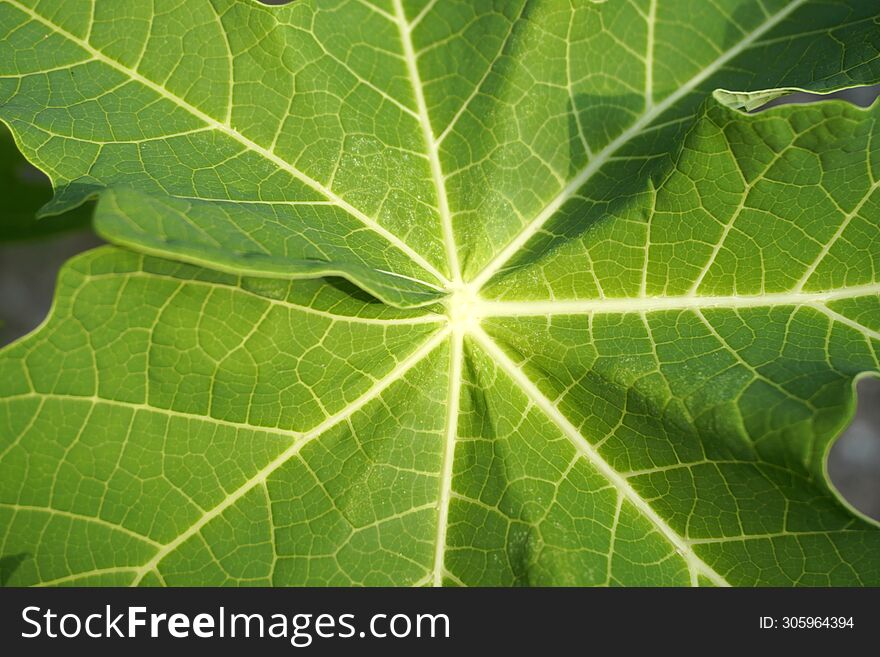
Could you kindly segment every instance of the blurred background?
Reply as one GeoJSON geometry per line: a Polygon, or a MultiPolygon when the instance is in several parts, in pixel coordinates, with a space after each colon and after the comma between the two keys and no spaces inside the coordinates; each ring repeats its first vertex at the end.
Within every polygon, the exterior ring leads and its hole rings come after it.
{"type": "MultiPolygon", "coordinates": [[[[53,232],[47,236],[48,223],[41,222],[39,240],[34,229],[34,212],[51,197],[49,184],[45,177],[21,158],[8,134],[0,127],[0,194],[4,199],[3,214],[4,230],[0,240],[0,347],[30,332],[41,323],[49,311],[59,268],[70,256],[102,244],[89,227],[90,206],[61,217],[49,219],[53,232]]],[[[831,479],[847,500],[865,514],[880,520],[880,379],[866,378],[858,384],[857,412],[853,422],[832,448],[828,466],[831,479]]],[[[867,107],[880,93],[880,85],[855,89],[824,97],[796,94],[771,102],[768,107],[784,103],[803,103],[837,97],[867,107]]],[[[283,4],[286,0],[263,0],[270,4],[283,4]]]]}

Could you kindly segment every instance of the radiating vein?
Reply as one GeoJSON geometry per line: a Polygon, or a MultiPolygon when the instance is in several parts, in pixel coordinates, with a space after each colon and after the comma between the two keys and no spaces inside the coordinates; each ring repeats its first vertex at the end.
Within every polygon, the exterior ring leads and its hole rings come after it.
{"type": "Polygon", "coordinates": [[[418,117],[428,154],[444,235],[444,243],[453,283],[461,280],[461,273],[455,241],[444,176],[439,154],[438,144],[433,132],[425,98],[423,84],[419,73],[417,58],[412,41],[411,26],[407,24],[401,0],[393,0],[396,17],[407,67],[418,109],[418,117]]]}
{"type": "Polygon", "coordinates": [[[877,189],[880,188],[880,181],[876,181],[869,189],[853,210],[845,215],[840,225],[833,235],[823,246],[819,253],[814,259],[794,287],[795,291],[802,291],[816,270],[845,231],[853,219],[858,215],[877,189]]]}
{"type": "Polygon", "coordinates": [[[432,582],[436,588],[443,585],[445,551],[447,543],[447,533],[449,518],[449,508],[452,491],[454,457],[460,409],[460,398],[462,389],[463,363],[463,346],[464,334],[460,331],[452,331],[449,367],[449,390],[447,404],[448,410],[438,500],[438,514],[432,582]]]}
{"type": "Polygon", "coordinates": [[[869,338],[880,341],[880,332],[870,328],[831,309],[823,305],[816,307],[831,319],[848,326],[856,330],[869,338]]]}
{"type": "Polygon", "coordinates": [[[657,0],[650,0],[649,10],[646,18],[647,30],[646,46],[645,67],[645,106],[646,110],[650,110],[653,105],[654,58],[655,46],[655,32],[656,20],[657,0]]]}
{"type": "Polygon", "coordinates": [[[480,314],[485,317],[498,316],[530,316],[580,314],[612,314],[654,312],[691,309],[772,307],[785,306],[810,306],[817,307],[832,301],[880,294],[880,282],[865,285],[815,292],[785,292],[756,295],[708,296],[691,295],[660,297],[643,297],[542,301],[481,301],[478,308],[480,314]]]}

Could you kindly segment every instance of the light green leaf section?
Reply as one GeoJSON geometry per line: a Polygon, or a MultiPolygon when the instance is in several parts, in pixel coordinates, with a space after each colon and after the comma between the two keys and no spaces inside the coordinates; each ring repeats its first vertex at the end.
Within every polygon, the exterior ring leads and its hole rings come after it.
{"type": "Polygon", "coordinates": [[[30,159],[54,176],[57,208],[98,192],[98,230],[120,244],[79,257],[63,270],[54,310],[42,329],[0,353],[0,572],[4,584],[226,585],[880,585],[880,527],[841,501],[824,472],[828,448],[852,414],[854,380],[880,371],[880,105],[862,110],[837,101],[750,114],[740,110],[794,88],[821,92],[880,80],[879,10],[857,0],[585,1],[327,0],[270,9],[248,0],[121,2],[1,0],[0,116],[12,126],[30,159]]]}

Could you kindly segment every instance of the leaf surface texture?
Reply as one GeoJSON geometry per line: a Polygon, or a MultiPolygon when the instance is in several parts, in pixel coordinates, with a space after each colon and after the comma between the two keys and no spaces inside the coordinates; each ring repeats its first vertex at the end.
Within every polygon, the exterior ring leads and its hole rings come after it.
{"type": "Polygon", "coordinates": [[[821,93],[880,81],[880,13],[860,0],[631,0],[627,1],[305,0],[270,9],[252,0],[1,0],[0,5],[0,114],[24,152],[56,185],[49,213],[98,197],[95,226],[113,244],[73,260],[62,273],[54,309],[45,326],[0,354],[0,554],[15,563],[3,583],[139,585],[880,585],[880,529],[840,500],[824,473],[827,450],[852,413],[854,380],[880,369],[880,141],[877,110],[834,101],[745,112],[795,88],[821,93]]]}

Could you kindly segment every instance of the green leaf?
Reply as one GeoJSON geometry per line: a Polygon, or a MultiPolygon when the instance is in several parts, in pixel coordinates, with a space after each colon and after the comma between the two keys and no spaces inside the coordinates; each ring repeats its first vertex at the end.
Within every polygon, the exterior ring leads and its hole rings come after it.
{"type": "Polygon", "coordinates": [[[824,471],[828,449],[852,414],[854,380],[880,371],[880,103],[864,110],[838,101],[742,112],[793,88],[822,92],[880,81],[880,13],[861,1],[784,0],[581,2],[377,1],[296,2],[275,9],[245,0],[120,2],[0,0],[0,110],[29,158],[56,181],[56,209],[98,194],[98,229],[117,244],[77,258],[63,270],[53,312],[43,328],[0,353],[0,532],[6,584],[543,585],[879,585],[880,527],[841,500],[824,471]]]}
{"type": "Polygon", "coordinates": [[[51,185],[42,173],[30,165],[19,152],[9,132],[0,124],[0,195],[4,200],[3,210],[0,214],[0,242],[24,240],[37,238],[86,227],[89,222],[90,209],[86,207],[67,213],[60,217],[48,217],[40,221],[36,219],[37,211],[52,198],[51,185]]]}

